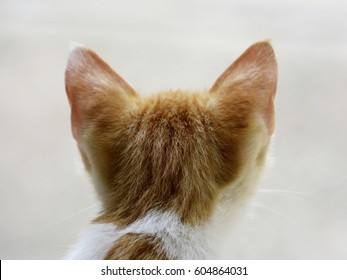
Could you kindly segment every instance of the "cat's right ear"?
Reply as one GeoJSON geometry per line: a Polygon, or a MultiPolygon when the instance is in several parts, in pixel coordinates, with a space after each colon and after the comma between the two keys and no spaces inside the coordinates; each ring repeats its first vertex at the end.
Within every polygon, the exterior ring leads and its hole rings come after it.
{"type": "Polygon", "coordinates": [[[269,42],[263,41],[255,44],[248,48],[215,82],[210,91],[217,96],[219,110],[226,121],[237,118],[241,120],[245,120],[252,116],[261,116],[268,130],[269,134],[272,134],[274,127],[274,99],[276,91],[277,81],[277,64],[274,52],[269,42]]]}
{"type": "Polygon", "coordinates": [[[78,140],[86,123],[92,119],[96,108],[100,102],[111,96],[118,104],[117,108],[121,109],[129,96],[136,96],[135,90],[126,82],[105,62],[93,51],[83,46],[78,45],[71,48],[65,73],[65,85],[66,91],[71,108],[71,120],[72,132],[75,139],[78,140]]]}

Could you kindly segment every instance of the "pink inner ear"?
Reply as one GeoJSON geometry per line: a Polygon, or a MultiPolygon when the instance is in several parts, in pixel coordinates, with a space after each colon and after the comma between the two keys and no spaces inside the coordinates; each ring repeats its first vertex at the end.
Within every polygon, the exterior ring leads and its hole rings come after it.
{"type": "MultiPolygon", "coordinates": [[[[66,91],[68,99],[71,109],[71,117],[70,115],[71,121],[71,128],[74,139],[78,141],[79,137],[81,133],[82,121],[82,116],[78,109],[78,107],[76,103],[77,98],[72,94],[73,89],[74,88],[70,87],[68,83],[66,83],[66,91]]],[[[66,73],[66,80],[68,80],[68,73],[66,73]]]]}
{"type": "Polygon", "coordinates": [[[274,103],[273,98],[269,98],[269,100],[267,106],[265,107],[264,114],[264,118],[266,126],[270,135],[272,135],[274,131],[275,127],[275,114],[274,103]]]}
{"type": "Polygon", "coordinates": [[[78,142],[81,133],[82,123],[83,123],[82,116],[78,110],[76,105],[74,103],[71,107],[71,127],[73,136],[78,142]]]}

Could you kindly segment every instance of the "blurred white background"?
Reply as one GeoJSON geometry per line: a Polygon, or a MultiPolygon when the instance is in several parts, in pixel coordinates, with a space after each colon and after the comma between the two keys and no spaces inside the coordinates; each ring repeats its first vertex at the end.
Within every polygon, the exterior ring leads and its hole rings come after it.
{"type": "Polygon", "coordinates": [[[296,0],[281,1],[219,0],[125,1],[108,0],[96,1],[0,0],[0,259],[56,259],[61,257],[93,215],[96,202],[93,189],[79,162],[79,156],[70,132],[69,108],[65,93],[63,76],[70,42],[78,41],[94,49],[123,77],[143,95],[160,90],[183,88],[200,90],[209,88],[222,71],[250,45],[258,40],[271,39],[279,62],[279,83],[276,102],[277,112],[276,135],[273,150],[274,164],[264,177],[255,201],[254,214],[241,240],[226,247],[226,256],[247,259],[347,259],[347,75],[347,2],[343,0],[318,1],[296,0]]]}

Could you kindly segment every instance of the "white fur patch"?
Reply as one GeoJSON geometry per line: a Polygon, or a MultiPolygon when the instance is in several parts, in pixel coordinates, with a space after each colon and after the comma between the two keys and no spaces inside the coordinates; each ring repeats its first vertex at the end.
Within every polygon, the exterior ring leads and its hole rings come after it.
{"type": "Polygon", "coordinates": [[[115,224],[92,224],[84,231],[78,244],[72,248],[66,259],[103,259],[116,240],[125,234],[129,233],[146,234],[159,238],[163,244],[162,248],[169,258],[186,259],[205,259],[209,251],[206,241],[205,231],[199,227],[193,227],[182,224],[178,216],[174,213],[170,212],[151,211],[140,219],[125,228],[119,229],[115,224]]]}
{"type": "Polygon", "coordinates": [[[169,258],[186,259],[204,259],[209,251],[204,230],[200,227],[194,227],[182,224],[179,218],[175,213],[171,212],[151,211],[141,219],[131,224],[126,231],[129,232],[147,234],[160,238],[163,243],[163,250],[165,251],[169,258]]]}
{"type": "Polygon", "coordinates": [[[116,225],[109,223],[107,224],[93,224],[89,225],[87,229],[83,232],[79,241],[70,251],[65,258],[66,259],[89,260],[87,259],[94,260],[103,259],[112,246],[115,241],[119,236],[116,225]]]}

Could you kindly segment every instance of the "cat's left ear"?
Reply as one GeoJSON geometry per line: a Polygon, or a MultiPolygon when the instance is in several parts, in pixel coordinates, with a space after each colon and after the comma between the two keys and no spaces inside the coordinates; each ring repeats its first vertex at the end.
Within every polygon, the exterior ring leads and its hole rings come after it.
{"type": "Polygon", "coordinates": [[[274,52],[269,42],[264,41],[256,43],[250,47],[218,78],[210,90],[211,94],[216,94],[220,109],[224,115],[225,119],[229,119],[228,114],[233,118],[236,114],[240,119],[254,113],[262,116],[270,134],[274,131],[274,99],[276,91],[278,74],[277,71],[277,64],[274,52]],[[235,114],[235,107],[239,107],[235,114]]]}
{"type": "Polygon", "coordinates": [[[66,91],[71,107],[71,125],[74,138],[78,141],[83,129],[89,122],[99,114],[100,104],[104,102],[106,106],[110,106],[109,102],[105,102],[112,97],[112,105],[116,114],[124,108],[129,97],[137,95],[134,89],[126,82],[105,62],[93,51],[83,46],[77,45],[70,52],[65,73],[65,85],[66,91]]]}

